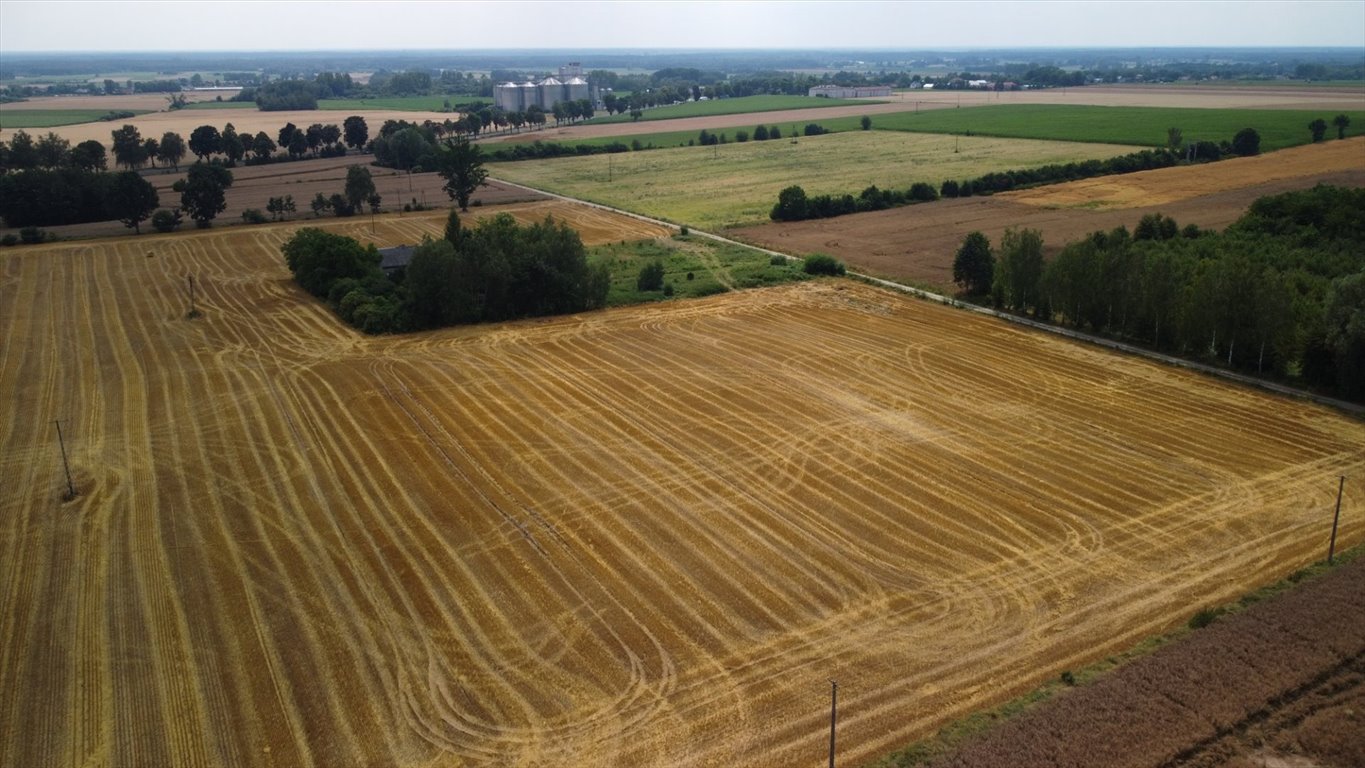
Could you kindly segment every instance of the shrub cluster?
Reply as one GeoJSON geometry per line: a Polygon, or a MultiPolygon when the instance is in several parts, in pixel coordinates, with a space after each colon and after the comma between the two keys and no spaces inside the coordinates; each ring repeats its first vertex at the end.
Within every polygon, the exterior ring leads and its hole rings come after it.
{"type": "Polygon", "coordinates": [[[847,272],[844,264],[831,256],[823,254],[813,254],[804,259],[803,270],[806,274],[818,275],[842,276],[847,272]]]}
{"type": "MultiPolygon", "coordinates": [[[[514,161],[534,159],[543,159],[570,156],[580,156],[621,153],[631,151],[632,147],[619,141],[601,145],[580,144],[573,146],[556,143],[547,143],[538,140],[528,144],[516,144],[485,152],[486,156],[492,161],[514,161]]],[[[634,149],[638,150],[646,148],[637,141],[634,149]]]]}

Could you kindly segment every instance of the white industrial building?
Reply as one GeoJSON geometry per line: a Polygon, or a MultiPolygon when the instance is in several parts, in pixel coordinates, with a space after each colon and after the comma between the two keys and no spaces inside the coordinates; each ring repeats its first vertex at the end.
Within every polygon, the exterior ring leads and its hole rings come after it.
{"type": "Polygon", "coordinates": [[[844,99],[878,97],[889,97],[892,91],[890,86],[865,86],[859,87],[831,85],[818,85],[810,88],[807,96],[844,99]]]}
{"type": "Polygon", "coordinates": [[[598,100],[596,91],[583,76],[581,64],[573,63],[559,68],[559,77],[549,76],[538,82],[529,81],[522,83],[510,82],[494,86],[494,103],[505,112],[523,112],[534,105],[547,112],[551,112],[555,103],[588,99],[595,104],[598,100]]]}

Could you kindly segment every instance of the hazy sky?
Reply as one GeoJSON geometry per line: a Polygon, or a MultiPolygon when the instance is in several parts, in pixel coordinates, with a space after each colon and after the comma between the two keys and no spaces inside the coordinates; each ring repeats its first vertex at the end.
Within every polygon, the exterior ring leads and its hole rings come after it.
{"type": "Polygon", "coordinates": [[[806,0],[702,2],[693,1],[579,0],[422,2],[405,0],[281,0],[123,2],[112,0],[0,0],[0,53],[26,51],[138,51],[541,48],[571,49],[748,48],[905,48],[1211,46],[1347,46],[1365,49],[1365,0],[1260,0],[1167,2],[1163,0],[1004,1],[910,1],[822,2],[806,0]]]}

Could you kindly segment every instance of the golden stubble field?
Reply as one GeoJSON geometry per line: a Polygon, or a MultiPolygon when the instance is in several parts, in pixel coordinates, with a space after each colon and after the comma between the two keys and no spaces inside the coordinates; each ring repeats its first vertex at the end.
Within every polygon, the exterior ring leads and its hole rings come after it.
{"type": "Polygon", "coordinates": [[[1323,555],[1338,474],[1349,474],[1339,546],[1365,541],[1365,425],[1335,413],[847,282],[822,281],[682,302],[398,338],[367,338],[347,329],[292,285],[276,251],[293,224],[9,249],[0,256],[0,690],[0,764],[57,766],[800,765],[824,761],[830,678],[840,680],[840,764],[858,764],[969,712],[1113,652],[1323,555]],[[66,503],[54,420],[61,419],[80,496],[66,503]],[[186,320],[185,277],[196,275],[203,318],[186,320]]]}

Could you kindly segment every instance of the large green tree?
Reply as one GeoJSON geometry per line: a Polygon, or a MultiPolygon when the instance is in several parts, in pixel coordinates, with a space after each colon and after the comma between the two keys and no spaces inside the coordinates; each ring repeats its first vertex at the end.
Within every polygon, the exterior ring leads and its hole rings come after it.
{"type": "Polygon", "coordinates": [[[1234,153],[1240,156],[1254,156],[1260,154],[1260,137],[1257,131],[1249,127],[1243,129],[1236,134],[1232,141],[1232,148],[1234,153]]]}
{"type": "Polygon", "coordinates": [[[255,136],[252,143],[251,150],[259,161],[263,161],[270,157],[275,151],[277,147],[275,142],[264,131],[260,131],[255,136]]]}
{"type": "MultiPolygon", "coordinates": [[[[232,123],[227,123],[220,136],[220,150],[227,158],[230,165],[235,165],[245,155],[246,147],[242,137],[236,132],[235,127],[232,123]]],[[[252,137],[248,134],[248,140],[252,137]]]]}
{"type": "Polygon", "coordinates": [[[467,211],[470,196],[480,187],[486,183],[487,171],[483,168],[482,150],[463,137],[448,138],[438,147],[435,159],[437,172],[445,181],[444,188],[451,199],[455,200],[461,211],[467,211]]]}
{"type": "Polygon", "coordinates": [[[134,171],[124,171],[113,176],[106,188],[105,206],[109,214],[140,234],[140,223],[149,218],[159,205],[158,195],[153,185],[134,171]]]}
{"type": "Polygon", "coordinates": [[[376,188],[368,168],[361,165],[352,165],[348,167],[344,191],[344,196],[352,208],[360,209],[368,197],[376,193],[376,188]]]}
{"type": "Polygon", "coordinates": [[[69,141],[50,131],[36,141],[36,146],[40,166],[46,168],[56,168],[67,164],[71,146],[69,141]]]}
{"type": "Polygon", "coordinates": [[[1339,114],[1333,118],[1332,124],[1338,128],[1338,139],[1344,139],[1345,130],[1350,124],[1350,118],[1345,113],[1339,114]]]}
{"type": "Polygon", "coordinates": [[[1022,312],[1030,308],[1038,309],[1039,286],[1043,272],[1043,243],[1041,232],[1037,230],[1008,228],[1002,238],[999,255],[994,276],[993,292],[998,303],[1011,309],[1022,312]]]}
{"type": "Polygon", "coordinates": [[[221,152],[221,135],[218,129],[211,125],[201,125],[192,132],[188,142],[188,146],[191,152],[195,154],[200,163],[210,155],[221,152]]]}
{"type": "Polygon", "coordinates": [[[7,168],[11,170],[25,170],[38,167],[39,157],[33,138],[25,131],[20,129],[13,136],[10,141],[7,162],[7,168]]]}
{"type": "Polygon", "coordinates": [[[72,166],[79,169],[89,171],[105,171],[107,164],[105,146],[97,140],[87,140],[76,145],[71,151],[69,161],[72,166]]]}
{"type": "Polygon", "coordinates": [[[1338,392],[1341,396],[1359,401],[1365,398],[1365,271],[1335,280],[1331,289],[1325,307],[1326,341],[1334,359],[1337,378],[1338,392]]]}
{"type": "Polygon", "coordinates": [[[1321,142],[1324,138],[1328,125],[1326,121],[1321,118],[1318,118],[1307,124],[1312,136],[1313,143],[1321,142]]]}
{"type": "Polygon", "coordinates": [[[129,169],[139,167],[147,161],[145,145],[136,126],[130,124],[126,124],[111,132],[113,152],[116,164],[129,169]]]}
{"type": "Polygon", "coordinates": [[[967,294],[983,294],[990,290],[993,280],[995,259],[989,239],[979,231],[973,231],[966,236],[954,259],[953,272],[953,280],[967,294]]]}
{"type": "Polygon", "coordinates": [[[208,228],[213,218],[226,209],[226,190],[233,184],[233,177],[230,171],[218,165],[198,163],[190,167],[185,181],[181,185],[181,206],[200,228],[208,228]]]}
{"type": "Polygon", "coordinates": [[[357,150],[363,149],[368,139],[368,129],[364,116],[348,116],[343,123],[344,143],[357,150]]]}
{"type": "Polygon", "coordinates": [[[792,185],[780,191],[778,201],[770,213],[770,219],[777,221],[798,221],[808,217],[809,202],[807,196],[803,188],[798,185],[792,185]]]}
{"type": "Polygon", "coordinates": [[[178,172],[178,165],[188,151],[184,140],[179,133],[167,131],[163,135],[158,146],[158,157],[165,163],[170,163],[178,172]]]}

